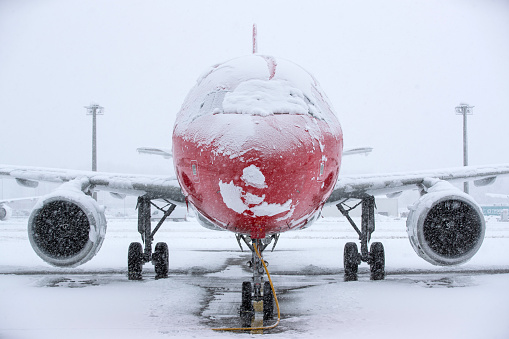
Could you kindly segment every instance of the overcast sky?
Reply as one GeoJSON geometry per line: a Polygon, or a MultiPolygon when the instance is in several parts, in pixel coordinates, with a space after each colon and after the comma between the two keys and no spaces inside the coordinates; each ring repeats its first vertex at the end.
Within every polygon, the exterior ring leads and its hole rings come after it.
{"type": "Polygon", "coordinates": [[[136,154],[139,146],[171,147],[171,135],[175,117],[188,91],[202,72],[210,65],[250,53],[252,24],[257,22],[259,52],[292,60],[314,74],[333,103],[343,128],[345,148],[371,145],[375,151],[368,157],[355,156],[344,159],[343,171],[370,172],[462,166],[462,118],[454,114],[454,107],[464,101],[475,106],[473,116],[469,117],[470,164],[509,163],[509,1],[430,0],[422,1],[144,1],[7,1],[0,1],[0,163],[82,169],[91,168],[91,117],[86,115],[84,106],[94,102],[105,107],[105,115],[98,118],[98,169],[102,171],[172,173],[171,162],[156,157],[136,154]]]}

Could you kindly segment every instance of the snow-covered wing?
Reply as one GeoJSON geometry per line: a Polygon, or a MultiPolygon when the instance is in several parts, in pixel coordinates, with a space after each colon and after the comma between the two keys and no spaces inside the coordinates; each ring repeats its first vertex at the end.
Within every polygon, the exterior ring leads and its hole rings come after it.
{"type": "Polygon", "coordinates": [[[444,180],[451,182],[474,181],[474,185],[481,186],[493,183],[493,182],[498,175],[509,175],[509,164],[500,164],[502,165],[472,166],[443,169],[406,172],[396,173],[340,176],[331,195],[326,203],[331,204],[349,198],[362,198],[368,195],[375,195],[392,194],[404,191],[418,188],[423,182],[425,178],[434,178],[444,180]]]}
{"type": "Polygon", "coordinates": [[[509,195],[505,194],[490,193],[486,193],[486,197],[487,196],[494,198],[498,198],[509,199],[509,195]]]}
{"type": "Polygon", "coordinates": [[[141,154],[146,154],[157,155],[161,156],[166,159],[169,159],[173,157],[172,153],[170,149],[157,148],[147,147],[141,147],[136,149],[141,154]]]}
{"type": "Polygon", "coordinates": [[[5,203],[9,204],[10,203],[20,202],[29,201],[36,201],[41,197],[27,197],[23,198],[16,198],[6,199],[0,200],[0,204],[5,203]]]}
{"type": "Polygon", "coordinates": [[[373,148],[371,147],[360,147],[358,148],[348,149],[344,149],[342,153],[342,156],[346,156],[358,154],[363,154],[367,156],[368,154],[372,152],[373,148]]]}
{"type": "Polygon", "coordinates": [[[22,185],[31,185],[40,181],[62,183],[78,178],[88,178],[92,189],[137,196],[148,195],[153,198],[162,198],[167,199],[177,204],[185,204],[185,198],[175,177],[131,174],[121,174],[97,172],[60,169],[24,166],[20,166],[0,165],[0,177],[9,177],[15,179],[22,185]]]}

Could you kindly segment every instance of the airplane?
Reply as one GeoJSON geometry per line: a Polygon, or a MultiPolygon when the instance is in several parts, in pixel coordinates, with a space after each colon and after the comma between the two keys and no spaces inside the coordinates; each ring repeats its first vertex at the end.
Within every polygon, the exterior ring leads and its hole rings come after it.
{"type": "Polygon", "coordinates": [[[12,208],[7,204],[3,201],[0,201],[0,221],[5,221],[9,219],[12,215],[12,208]]]}
{"type": "Polygon", "coordinates": [[[29,201],[33,202],[37,201],[40,197],[26,197],[22,198],[16,198],[6,199],[0,200],[0,221],[5,221],[9,219],[12,215],[12,208],[10,205],[14,203],[25,202],[29,201]]]}
{"type": "Polygon", "coordinates": [[[312,226],[325,204],[335,204],[359,235],[360,252],[356,242],[347,242],[344,248],[344,278],[348,281],[357,280],[359,265],[363,262],[369,264],[371,280],[382,280],[385,276],[385,252],[382,242],[371,242],[371,236],[375,230],[375,195],[396,196],[406,190],[420,190],[421,196],[411,207],[406,223],[409,239],[416,253],[425,260],[435,265],[455,265],[464,263],[474,256],[482,244],[485,232],[485,223],[481,209],[474,199],[453,186],[453,182],[473,181],[477,185],[492,184],[497,176],[509,174],[509,164],[376,174],[340,175],[343,152],[343,131],[330,101],[313,75],[291,61],[257,53],[254,47],[255,53],[214,65],[200,77],[185,99],[174,123],[171,152],[152,150],[154,154],[173,157],[176,176],[123,174],[23,166],[0,165],[0,176],[14,179],[22,186],[35,187],[39,181],[58,182],[62,185],[51,193],[40,198],[28,219],[28,236],[33,249],[42,260],[57,267],[76,267],[93,258],[100,248],[105,236],[107,224],[103,208],[92,197],[92,192],[103,190],[119,196],[128,195],[138,196],[138,230],[143,241],[131,243],[128,250],[128,280],[142,280],[142,266],[150,262],[155,266],[156,279],[168,277],[169,268],[169,250],[166,243],[158,242],[152,250],[156,232],[178,204],[195,210],[199,224],[209,229],[234,232],[239,245],[244,242],[251,251],[252,280],[243,282],[240,314],[243,324],[248,324],[253,315],[252,300],[264,300],[264,319],[273,317],[272,291],[263,276],[263,252],[272,242],[274,247],[282,233],[312,226]],[[162,211],[164,215],[153,229],[150,221],[152,206],[162,211]],[[357,225],[348,213],[358,205],[362,206],[361,226],[357,225]],[[358,202],[354,207],[350,206],[352,200],[358,202]]]}

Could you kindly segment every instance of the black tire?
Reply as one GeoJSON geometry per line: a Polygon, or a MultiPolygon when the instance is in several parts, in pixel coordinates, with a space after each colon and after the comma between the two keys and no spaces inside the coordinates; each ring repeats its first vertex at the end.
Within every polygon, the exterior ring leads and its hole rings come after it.
{"type": "Polygon", "coordinates": [[[344,251],[344,281],[357,281],[358,267],[360,263],[360,258],[358,250],[357,244],[353,242],[349,242],[345,244],[344,251]]]}
{"type": "Polygon", "coordinates": [[[251,327],[252,318],[254,317],[254,308],[252,302],[252,286],[251,282],[243,282],[242,287],[242,300],[240,309],[241,327],[251,327]]]}
{"type": "Polygon", "coordinates": [[[144,262],[143,261],[143,249],[141,243],[134,242],[130,244],[128,251],[128,280],[142,280],[142,270],[144,262]]]}
{"type": "Polygon", "coordinates": [[[165,242],[160,242],[156,244],[153,256],[153,261],[156,275],[155,278],[156,279],[168,278],[169,264],[169,253],[168,246],[165,242]]]}
{"type": "Polygon", "coordinates": [[[379,242],[372,242],[370,249],[370,255],[371,261],[370,259],[371,280],[383,280],[385,277],[385,257],[383,244],[379,242]]]}
{"type": "Polygon", "coordinates": [[[264,281],[263,294],[263,319],[266,320],[271,319],[273,318],[274,308],[274,298],[272,289],[270,284],[267,280],[265,283],[264,281]]]}

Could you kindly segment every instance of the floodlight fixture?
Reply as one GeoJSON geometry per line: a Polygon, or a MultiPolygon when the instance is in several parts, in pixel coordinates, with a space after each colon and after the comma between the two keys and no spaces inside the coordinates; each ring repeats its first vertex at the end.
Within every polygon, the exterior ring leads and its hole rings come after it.
{"type": "Polygon", "coordinates": [[[101,106],[97,104],[92,104],[89,106],[85,106],[85,107],[87,110],[87,115],[103,115],[104,113],[104,107],[101,106]]]}

